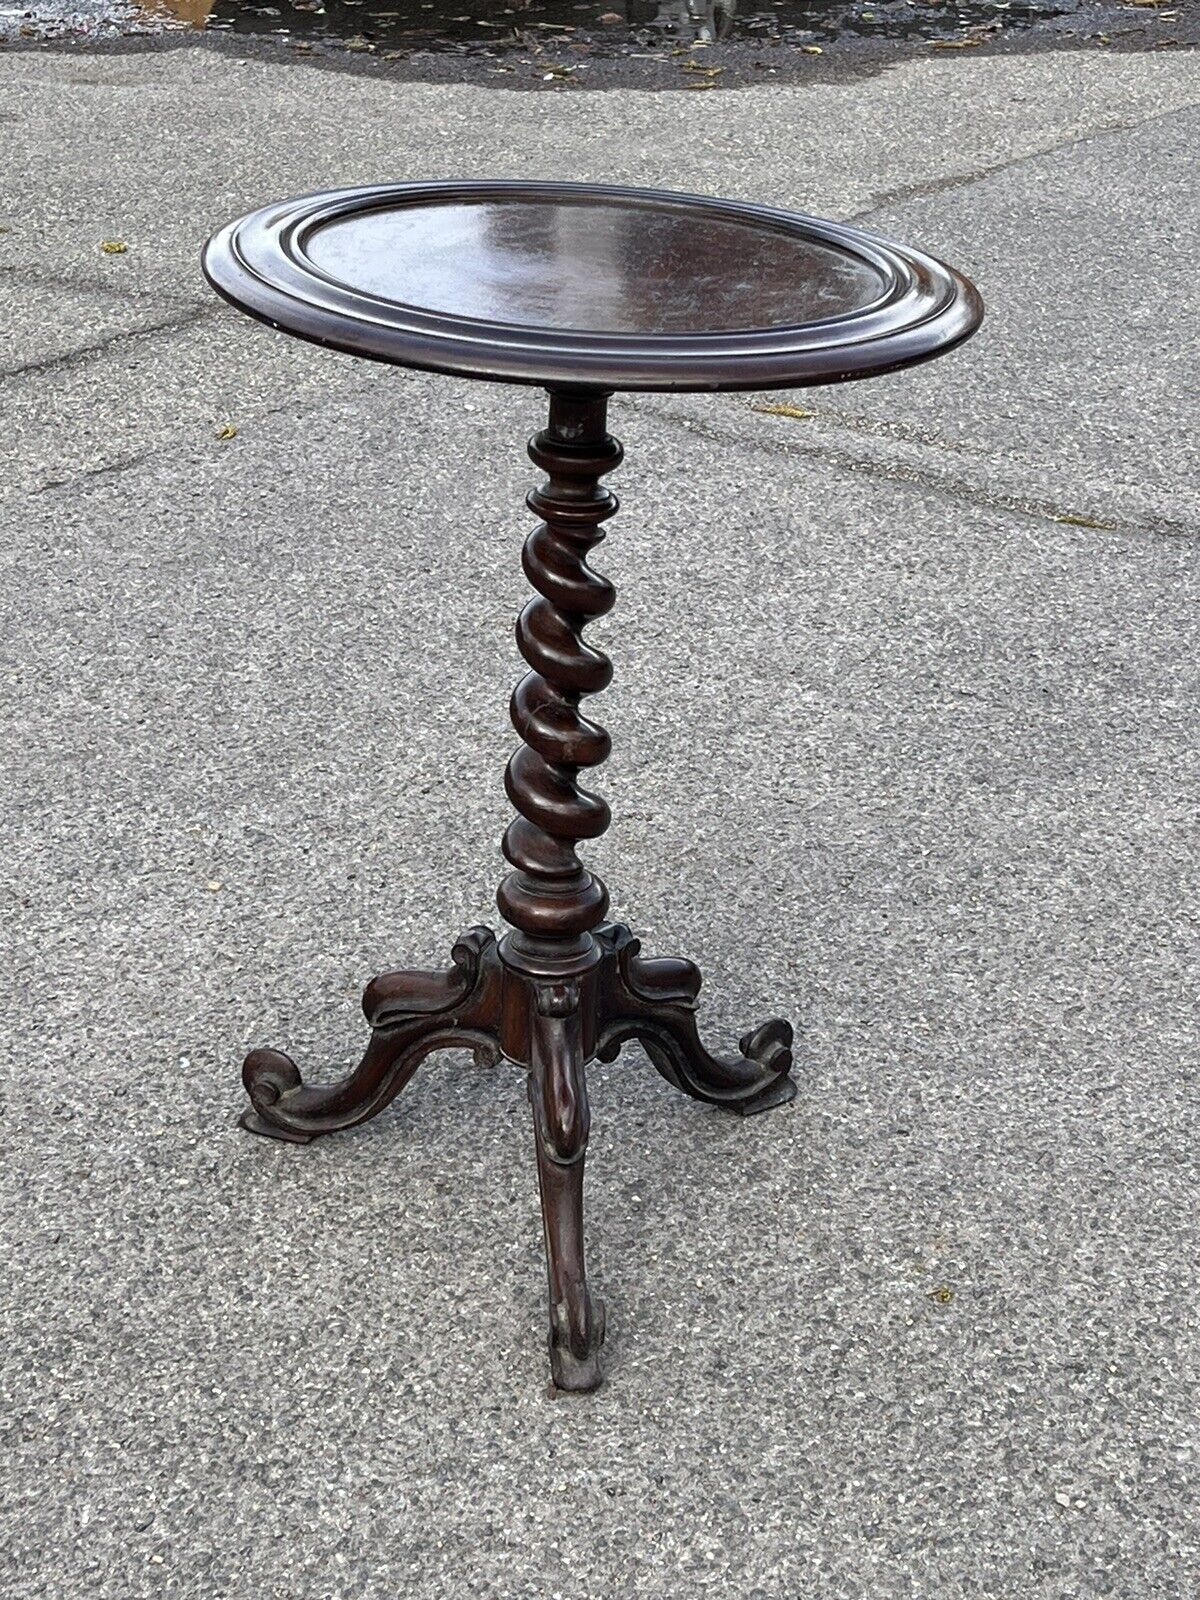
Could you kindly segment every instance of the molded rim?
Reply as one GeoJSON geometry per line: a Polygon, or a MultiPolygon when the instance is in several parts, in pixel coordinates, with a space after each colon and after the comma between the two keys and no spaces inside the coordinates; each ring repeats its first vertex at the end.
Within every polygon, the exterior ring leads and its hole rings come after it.
{"type": "Polygon", "coordinates": [[[322,345],[371,359],[477,379],[574,389],[684,391],[795,387],[864,377],[920,362],[948,350],[971,335],[983,320],[982,300],[968,279],[933,257],[847,225],[773,208],[675,192],[591,184],[496,181],[383,185],[321,192],[269,205],[227,225],[207,241],[202,268],[212,287],[235,306],[272,326],[322,345]],[[507,200],[608,203],[688,210],[715,219],[780,231],[852,256],[880,274],[882,293],[864,308],[828,318],[760,329],[698,331],[689,334],[599,333],[465,318],[382,299],[340,283],[320,270],[306,254],[306,242],[317,229],[356,214],[408,206],[507,200]]]}

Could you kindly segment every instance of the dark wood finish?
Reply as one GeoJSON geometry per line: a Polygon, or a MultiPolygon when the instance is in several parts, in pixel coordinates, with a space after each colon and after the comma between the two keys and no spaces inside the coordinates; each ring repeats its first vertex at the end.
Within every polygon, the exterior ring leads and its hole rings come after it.
{"type": "Polygon", "coordinates": [[[337,190],[277,203],[227,226],[205,248],[204,270],[214,288],[239,308],[281,330],[368,358],[483,379],[592,390],[721,390],[803,386],[859,378],[928,359],[961,341],[977,328],[983,310],[976,290],[958,273],[924,253],[896,245],[854,227],[764,206],[650,190],[562,183],[440,182],[337,190]]]}
{"type": "Polygon", "coordinates": [[[250,1131],[295,1142],[352,1127],[389,1105],[427,1055],[440,1048],[471,1048],[479,1062],[510,1061],[526,1070],[533,1115],[548,1271],[551,1368],[558,1388],[583,1391],[599,1384],[605,1311],[589,1294],[584,1265],[583,1176],[589,1121],[585,1067],[591,1059],[614,1060],[623,1040],[639,1039],[664,1079],[698,1100],[749,1115],[793,1098],[791,1027],[777,1018],[744,1036],[738,1056],[713,1057],[700,1042],[694,1017],[701,973],[688,960],[645,960],[628,928],[604,924],[608,890],[578,859],[576,844],[608,828],[609,807],[577,784],[581,769],[600,764],[609,754],[608,735],[580,710],[581,698],[605,688],[612,674],[609,659],[581,638],[584,624],[612,606],[616,591],[586,560],[618,502],[599,479],[621,461],[621,447],[607,432],[605,395],[551,394],[549,426],[530,441],[529,454],[547,478],[527,499],[540,521],[526,540],[523,565],[537,594],[517,620],[517,644],[530,669],[514,690],[510,714],[522,742],[508,764],[505,784],[517,813],[502,845],[512,869],[499,888],[497,903],[511,929],[499,943],[487,928],[471,928],[454,947],[450,971],[399,970],[374,979],[362,1002],[373,1033],[358,1068],[331,1086],[307,1087],[290,1057],[273,1050],[254,1050],[242,1070],[251,1105],[241,1120],[250,1131]]]}
{"type": "Polygon", "coordinates": [[[588,551],[604,537],[601,524],[617,511],[617,498],[599,482],[601,475],[621,464],[622,448],[605,430],[606,398],[552,395],[548,428],[530,441],[529,456],[548,478],[526,498],[531,512],[544,519],[528,536],[523,551],[523,568],[537,595],[523,609],[516,628],[517,645],[530,670],[517,685],[510,704],[511,720],[523,743],[510,760],[505,775],[506,790],[519,815],[506,831],[502,851],[513,868],[496,897],[501,915],[518,931],[508,942],[534,970],[556,971],[590,946],[587,934],[602,920],[608,905],[608,890],[580,862],[574,845],[605,832],[611,819],[607,803],[578,786],[578,771],[605,762],[611,746],[606,732],[582,713],[579,701],[607,687],[613,673],[608,658],[581,638],[584,625],[613,607],[614,586],[588,566],[588,551]]]}
{"type": "Polygon", "coordinates": [[[498,1045],[500,988],[496,938],[489,929],[477,927],[466,932],[452,950],[452,969],[447,973],[416,970],[395,971],[375,978],[365,992],[362,1006],[373,1031],[361,1064],[348,1077],[327,1086],[306,1087],[293,1060],[279,1051],[260,1049],[252,1051],[245,1060],[242,1077],[252,1105],[241,1118],[246,1129],[303,1144],[320,1134],[347,1130],[383,1110],[407,1083],[424,1057],[436,1048],[472,1048],[478,1064],[495,1064],[499,1059],[498,1045]]]}
{"type": "Polygon", "coordinates": [[[528,1085],[533,1115],[549,1289],[549,1351],[554,1382],[560,1388],[580,1391],[595,1388],[601,1380],[599,1352],[604,1333],[604,1306],[591,1300],[584,1265],[583,1190],[584,1158],[590,1125],[579,985],[573,981],[535,982],[530,1037],[531,1068],[528,1085]]]}
{"type": "Polygon", "coordinates": [[[636,1038],[665,1080],[695,1099],[747,1115],[793,1098],[791,1026],[775,1018],[743,1036],[737,1054],[713,1055],[701,1044],[695,1020],[701,973],[687,960],[644,957],[629,928],[604,922],[609,893],[576,850],[609,826],[609,806],[578,779],[609,756],[609,737],[583,705],[610,682],[611,664],[582,634],[588,623],[612,608],[614,588],[588,561],[618,503],[602,479],[623,457],[605,424],[610,390],[781,387],[856,377],[925,359],[967,337],[982,311],[974,287],[941,263],[834,223],[721,201],[594,185],[409,184],[337,192],[266,208],[216,234],[204,254],[209,281],[238,307],[291,333],[376,359],[499,380],[542,384],[550,390],[550,419],[528,448],[545,478],[527,499],[538,522],[524,545],[524,569],[535,592],[517,622],[517,644],[528,668],[511,697],[511,720],[522,742],[506,767],[506,789],[517,813],[502,842],[510,869],[496,896],[508,933],[471,928],[453,948],[448,971],[399,970],[374,979],[363,998],[371,1035],[360,1064],[339,1082],[309,1087],[288,1055],[256,1049],[244,1061],[249,1131],[299,1143],[354,1126],[384,1109],[433,1050],[467,1047],[481,1063],[513,1062],[527,1075],[548,1263],[550,1368],[560,1389],[589,1390],[599,1383],[605,1312],[588,1290],[584,1259],[583,1178],[589,1127],[586,1068],[636,1038]]]}

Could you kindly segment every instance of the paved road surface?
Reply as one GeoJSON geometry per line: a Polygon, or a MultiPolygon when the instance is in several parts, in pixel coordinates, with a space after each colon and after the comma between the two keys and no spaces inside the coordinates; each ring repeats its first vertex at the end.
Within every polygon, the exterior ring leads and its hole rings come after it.
{"type": "Polygon", "coordinates": [[[1200,72],[1186,53],[926,59],[870,80],[701,95],[530,95],[339,74],[194,48],[153,55],[13,54],[0,61],[5,156],[3,426],[5,1074],[2,1589],[15,1600],[651,1597],[1180,1598],[1197,1590],[1197,494],[1194,398],[1200,72]],[[205,292],[196,253],[211,225],[266,198],[331,182],[496,172],[685,186],[856,217],[945,254],[979,279],[991,318],[973,346],[914,374],[800,397],[814,419],[762,416],[749,397],[618,400],[624,509],[602,553],[619,609],[601,628],[617,677],[597,708],[615,740],[602,780],[617,822],[591,855],[651,948],[702,960],[709,1037],[725,1041],[779,1006],[798,1022],[800,1095],[791,1109],[743,1125],[675,1097],[633,1046],[595,1076],[588,1221],[594,1278],[609,1307],[608,1387],[583,1401],[546,1395],[542,1266],[528,1115],[517,1076],[445,1057],[373,1125],[304,1151],[239,1134],[237,1062],[249,1043],[288,1044],[308,1069],[344,1067],[363,1040],[356,993],[378,967],[445,956],[451,932],[493,914],[520,540],[537,396],[355,366],[252,327],[205,292]]]}

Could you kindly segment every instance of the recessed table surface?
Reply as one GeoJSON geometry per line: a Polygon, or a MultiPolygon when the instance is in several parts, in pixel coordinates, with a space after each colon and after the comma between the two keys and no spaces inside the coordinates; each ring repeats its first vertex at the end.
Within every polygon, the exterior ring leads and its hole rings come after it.
{"type": "MultiPolygon", "coordinates": [[[[742,1034],[736,1052],[709,1053],[697,1028],[700,970],[688,959],[645,955],[628,927],[607,921],[608,889],[576,851],[608,828],[609,807],[582,776],[609,756],[609,737],[582,703],[608,685],[612,665],[583,630],[614,605],[614,587],[589,559],[618,503],[601,479],[622,462],[622,448],[606,427],[612,391],[785,388],[866,376],[924,360],[957,345],[978,326],[983,305],[970,282],[933,258],[842,225],[751,204],[599,186],[491,182],[390,185],[325,193],[268,206],[222,228],[207,245],[203,268],[217,290],[242,310],[291,334],[377,360],[474,378],[540,385],[550,391],[549,420],[527,447],[543,478],[526,501],[537,522],[524,543],[523,567],[535,593],[517,619],[517,644],[528,668],[511,696],[510,715],[520,741],[504,775],[515,814],[501,843],[509,867],[495,898],[507,932],[472,927],[453,945],[449,968],[392,970],[370,981],[362,1001],[371,1032],[360,1062],[345,1076],[306,1084],[291,1057],[276,1049],[253,1049],[243,1063],[247,1130],[300,1144],[362,1123],[388,1105],[431,1051],[468,1048],[478,1063],[522,1070],[531,1104],[549,1287],[549,1357],[556,1386],[582,1392],[598,1385],[606,1310],[589,1290],[584,1262],[583,1169],[590,1124],[586,1070],[612,1061],[631,1038],[670,1086],[717,1109],[747,1114],[785,1105],[795,1094],[791,1024],[775,1017],[742,1034]]],[[[727,854],[715,863],[718,884],[741,869],[735,784],[714,774],[703,819],[727,854]]],[[[406,710],[408,744],[428,736],[448,714],[446,703],[431,707],[427,729],[406,710]]],[[[462,442],[446,431],[444,463],[458,472],[465,464],[462,442]]],[[[472,1121],[463,1116],[460,1161],[472,1161],[472,1121]]],[[[787,459],[776,464],[781,499],[796,468],[787,459]]],[[[720,730],[706,729],[697,750],[717,749],[720,730]]],[[[442,639],[408,642],[445,658],[442,639]]],[[[403,843],[429,852],[436,832],[403,843]]],[[[747,606],[756,602],[753,572],[744,577],[747,606]]],[[[771,671],[739,658],[730,671],[771,671]]],[[[732,1195],[740,1155],[730,1146],[732,1195]]],[[[443,1242],[452,1272],[453,1236],[443,1242]]]]}
{"type": "Polygon", "coordinates": [[[698,196],[575,184],[437,182],[335,190],[267,206],[219,231],[205,251],[205,270],[214,287],[240,308],[291,333],[374,359],[490,380],[614,389],[710,390],[805,385],[867,375],[929,358],[967,337],[980,318],[979,296],[961,274],[919,251],[897,246],[852,227],[777,209],[698,196]]]}

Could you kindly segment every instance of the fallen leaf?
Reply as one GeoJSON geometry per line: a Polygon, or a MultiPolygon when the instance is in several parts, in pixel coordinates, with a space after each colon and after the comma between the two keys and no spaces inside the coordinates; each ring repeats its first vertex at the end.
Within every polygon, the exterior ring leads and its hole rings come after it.
{"type": "Polygon", "coordinates": [[[619,23],[623,20],[620,14],[609,11],[599,15],[598,22],[602,24],[612,24],[619,23]]]}
{"type": "Polygon", "coordinates": [[[219,892],[223,887],[223,882],[220,880],[208,880],[205,885],[206,890],[213,892],[219,892]]]}
{"type": "Polygon", "coordinates": [[[216,434],[217,440],[228,440],[236,437],[238,430],[236,426],[230,423],[226,423],[220,427],[216,434]]]}
{"type": "Polygon", "coordinates": [[[112,239],[100,241],[100,249],[103,253],[111,255],[119,255],[127,252],[128,248],[127,244],[121,240],[112,239]]]}
{"type": "Polygon", "coordinates": [[[1057,523],[1086,528],[1107,531],[1111,531],[1113,526],[1107,522],[1081,514],[1067,513],[1062,513],[1054,515],[1053,520],[1057,523]]]}
{"type": "Polygon", "coordinates": [[[818,414],[813,410],[794,405],[783,403],[772,403],[770,404],[752,404],[751,409],[756,412],[763,414],[786,417],[799,420],[813,419],[818,414]]]}
{"type": "Polygon", "coordinates": [[[823,55],[823,48],[817,45],[802,45],[800,48],[803,53],[811,55],[823,55]]]}
{"type": "Polygon", "coordinates": [[[941,1305],[949,1304],[954,1298],[953,1292],[947,1285],[941,1285],[927,1292],[927,1297],[941,1305]]]}

